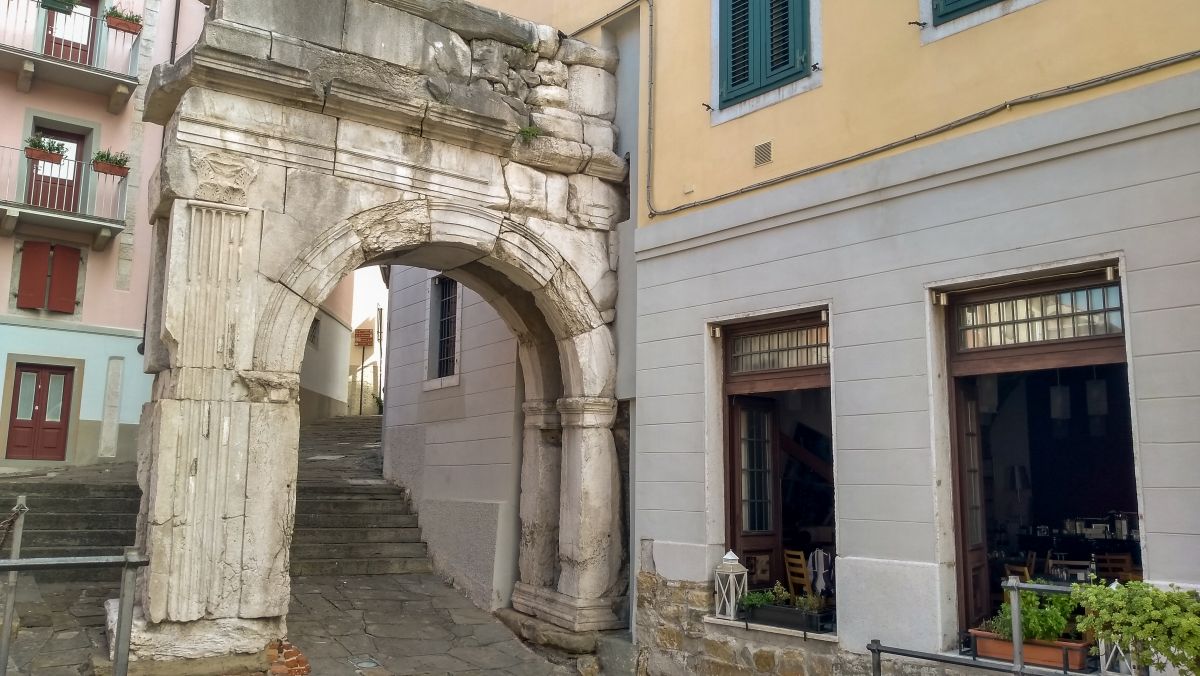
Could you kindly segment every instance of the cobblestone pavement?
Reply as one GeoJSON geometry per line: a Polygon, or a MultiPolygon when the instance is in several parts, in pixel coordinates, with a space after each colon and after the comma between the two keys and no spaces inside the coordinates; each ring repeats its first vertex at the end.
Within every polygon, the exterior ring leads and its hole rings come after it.
{"type": "MultiPolygon", "coordinates": [[[[10,647],[9,674],[41,676],[77,676],[91,673],[91,660],[93,653],[104,657],[106,642],[103,626],[104,620],[103,600],[118,596],[118,584],[106,582],[37,582],[32,575],[22,574],[18,581],[16,610],[21,623],[10,647]]],[[[0,609],[5,594],[0,590],[0,609]]]]}
{"type": "Polygon", "coordinates": [[[552,663],[520,642],[507,628],[434,575],[402,575],[294,578],[288,621],[289,639],[308,657],[315,676],[405,676],[413,674],[504,674],[536,676],[576,672],[552,663]]]}

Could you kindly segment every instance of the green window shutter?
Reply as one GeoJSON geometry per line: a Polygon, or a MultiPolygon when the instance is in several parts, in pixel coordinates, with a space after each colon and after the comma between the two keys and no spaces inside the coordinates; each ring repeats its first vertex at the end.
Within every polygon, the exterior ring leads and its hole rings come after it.
{"type": "Polygon", "coordinates": [[[808,49],[809,45],[808,0],[721,0],[720,50],[721,70],[720,101],[722,106],[730,105],[803,77],[809,74],[808,49]]]}
{"type": "Polygon", "coordinates": [[[933,22],[935,26],[968,14],[993,4],[1000,2],[1000,0],[933,0],[933,22]]]}

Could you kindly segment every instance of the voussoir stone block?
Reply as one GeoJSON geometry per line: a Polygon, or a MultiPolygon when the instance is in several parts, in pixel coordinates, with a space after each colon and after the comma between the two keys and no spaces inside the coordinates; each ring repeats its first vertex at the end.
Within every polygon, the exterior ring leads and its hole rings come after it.
{"type": "Polygon", "coordinates": [[[568,77],[568,67],[560,61],[552,59],[539,59],[534,68],[534,72],[539,75],[543,84],[562,87],[565,87],[568,77]]]}
{"type": "Polygon", "coordinates": [[[432,75],[441,75],[465,81],[471,74],[471,50],[460,35],[442,26],[420,17],[367,0],[346,0],[347,20],[354,29],[346,33],[345,44],[346,50],[404,66],[416,71],[432,75]]]}
{"type": "Polygon", "coordinates": [[[574,65],[569,68],[569,76],[566,88],[568,92],[568,109],[582,114],[609,120],[614,119],[616,108],[617,86],[615,75],[599,68],[583,65],[574,65]]]}
{"type": "Polygon", "coordinates": [[[581,173],[591,158],[591,149],[577,142],[550,136],[539,136],[530,139],[518,138],[511,148],[510,157],[515,161],[541,169],[567,174],[581,173]]]}
{"type": "Polygon", "coordinates": [[[580,115],[572,112],[557,108],[539,108],[531,112],[531,119],[532,125],[552,136],[569,141],[584,142],[585,129],[580,115]]]}
{"type": "Polygon", "coordinates": [[[615,72],[618,62],[618,53],[616,49],[603,47],[572,38],[562,40],[556,59],[568,65],[583,65],[602,69],[611,72],[615,72]]]}
{"type": "Polygon", "coordinates": [[[461,0],[376,0],[381,4],[396,8],[423,18],[450,29],[468,40],[489,38],[517,46],[538,45],[539,32],[532,22],[492,9],[461,0]]]}
{"type": "Polygon", "coordinates": [[[341,48],[346,10],[346,0],[213,0],[215,18],[243,24],[286,35],[333,48],[341,48]]]}
{"type": "Polygon", "coordinates": [[[615,186],[594,176],[576,174],[569,177],[570,193],[568,209],[582,226],[608,230],[627,217],[627,202],[623,193],[615,186]]]}
{"type": "Polygon", "coordinates": [[[570,95],[568,91],[565,87],[542,84],[531,89],[525,100],[528,105],[533,106],[560,108],[566,108],[570,99],[570,95]]]}
{"type": "Polygon", "coordinates": [[[556,55],[560,47],[561,41],[560,35],[558,29],[544,24],[539,24],[535,28],[538,38],[538,53],[542,58],[551,59],[556,55]]]}

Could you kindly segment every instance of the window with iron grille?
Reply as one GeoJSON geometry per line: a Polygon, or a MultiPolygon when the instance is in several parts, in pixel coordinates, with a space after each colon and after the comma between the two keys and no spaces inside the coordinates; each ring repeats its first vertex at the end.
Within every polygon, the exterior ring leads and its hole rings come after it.
{"type": "Polygon", "coordinates": [[[722,106],[731,105],[804,77],[811,72],[809,13],[809,0],[720,0],[720,102],[722,106]]]}
{"type": "Polygon", "coordinates": [[[456,357],[457,345],[458,283],[454,280],[440,276],[433,279],[432,299],[433,305],[432,320],[435,324],[432,334],[435,339],[433,349],[433,373],[435,378],[442,378],[454,375],[457,371],[456,357]]]}

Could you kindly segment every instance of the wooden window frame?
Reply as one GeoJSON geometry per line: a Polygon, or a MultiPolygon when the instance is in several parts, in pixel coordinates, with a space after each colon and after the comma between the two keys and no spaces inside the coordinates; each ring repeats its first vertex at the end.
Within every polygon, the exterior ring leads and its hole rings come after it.
{"type": "MultiPolygon", "coordinates": [[[[1087,270],[1034,281],[1020,281],[949,292],[944,314],[945,341],[949,376],[947,380],[951,448],[950,462],[955,544],[957,607],[960,630],[965,632],[972,625],[968,603],[968,584],[965,548],[967,523],[963,513],[965,500],[962,483],[963,426],[960,420],[963,396],[958,379],[973,376],[1126,363],[1126,316],[1120,334],[1062,339],[1037,343],[999,346],[961,350],[958,322],[959,310],[963,305],[1030,295],[1111,285],[1118,282],[1108,278],[1103,270],[1087,270]]],[[[1122,288],[1121,311],[1125,315],[1126,297],[1122,288]]]]}
{"type": "MultiPolygon", "coordinates": [[[[966,350],[962,348],[958,322],[959,310],[964,305],[1031,295],[1111,285],[1118,282],[1106,279],[1104,272],[1094,271],[1023,284],[1018,283],[977,290],[969,290],[950,294],[945,317],[945,326],[950,377],[957,377],[1120,363],[1126,362],[1124,320],[1121,333],[1050,340],[1034,343],[994,346],[966,350]]],[[[1122,315],[1125,309],[1125,298],[1122,292],[1122,315]]]]}
{"type": "Polygon", "coordinates": [[[82,249],[76,246],[40,240],[24,240],[21,245],[21,259],[16,275],[16,309],[34,312],[49,312],[68,315],[73,315],[77,312],[79,299],[79,281],[83,273],[84,257],[82,249]]]}
{"type": "Polygon", "coordinates": [[[752,322],[727,326],[722,329],[726,337],[723,348],[724,388],[725,395],[746,395],[754,393],[806,389],[827,388],[831,386],[829,364],[758,371],[739,374],[732,373],[732,346],[735,338],[773,331],[813,328],[829,324],[827,320],[822,319],[822,310],[797,316],[752,322]]]}

